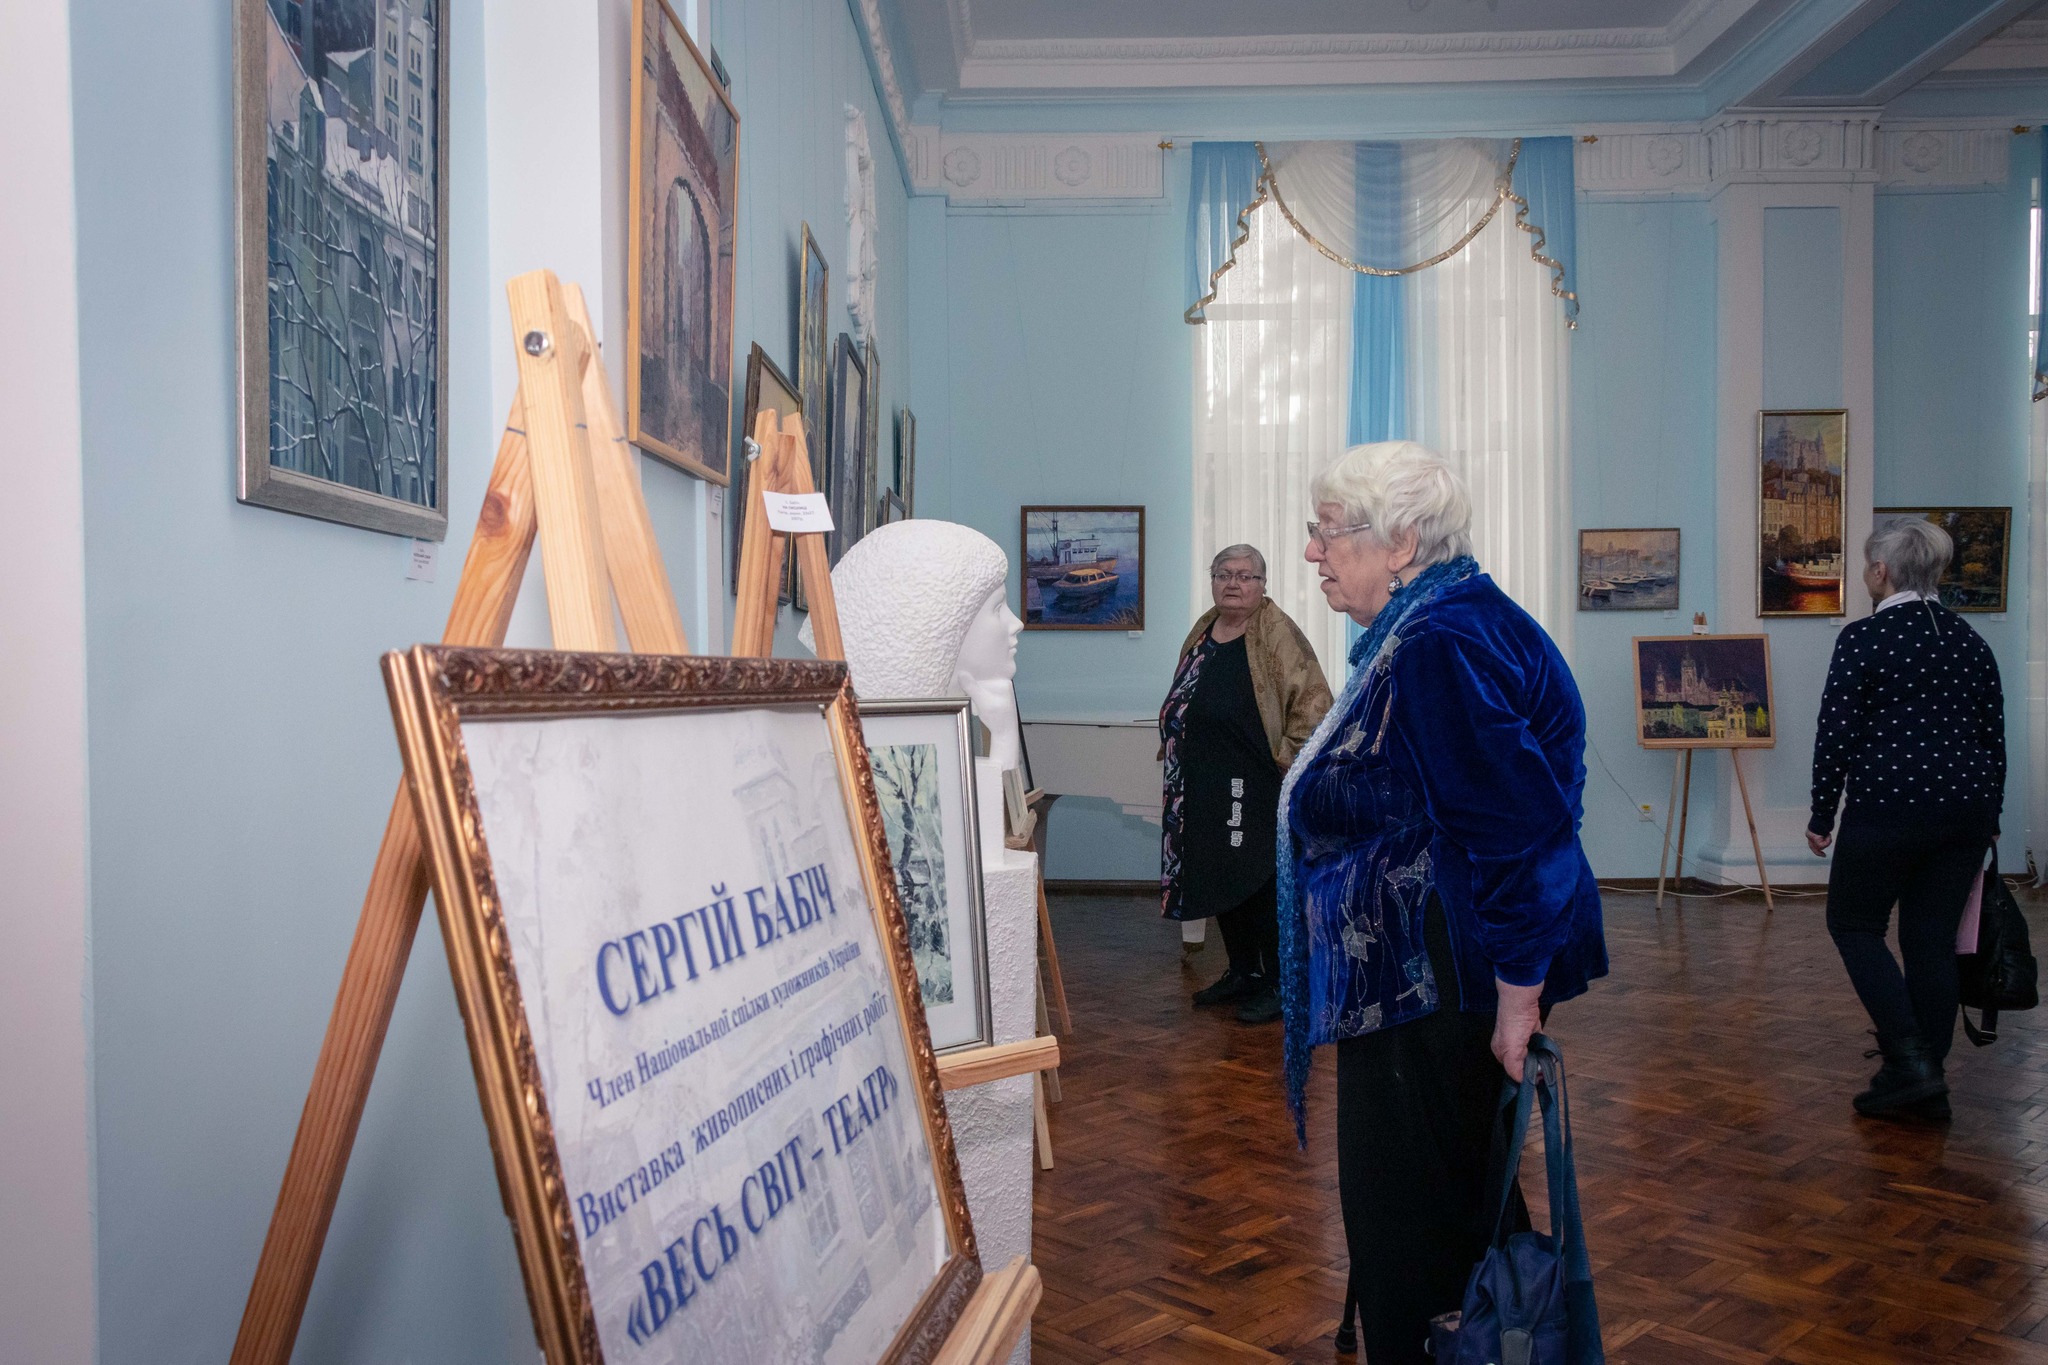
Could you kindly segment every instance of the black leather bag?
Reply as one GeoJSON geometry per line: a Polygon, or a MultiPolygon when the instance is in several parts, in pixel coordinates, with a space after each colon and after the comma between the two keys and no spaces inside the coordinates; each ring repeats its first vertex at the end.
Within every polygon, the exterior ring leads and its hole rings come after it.
{"type": "Polygon", "coordinates": [[[2027,921],[1997,871],[1995,861],[1984,873],[1977,952],[1957,956],[1964,1031],[1974,1045],[1985,1046],[1997,1040],[1999,1012],[2030,1010],[2038,1004],[2036,958],[2032,955],[2027,921]],[[1966,1009],[1980,1009],[1982,1024],[1973,1025],[1966,1009]]]}

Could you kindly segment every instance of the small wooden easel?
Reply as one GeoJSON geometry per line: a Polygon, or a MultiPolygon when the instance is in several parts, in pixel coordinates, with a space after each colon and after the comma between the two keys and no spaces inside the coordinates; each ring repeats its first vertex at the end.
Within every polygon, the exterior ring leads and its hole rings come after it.
{"type": "MultiPolygon", "coordinates": [[[[563,650],[615,650],[614,605],[634,652],[687,654],[687,642],[644,501],[631,449],[625,442],[582,294],[545,270],[513,278],[507,287],[520,379],[443,636],[444,644],[500,647],[535,541],[540,540],[553,644],[563,650]]],[[[288,1365],[429,887],[429,874],[409,795],[401,785],[389,816],[230,1361],[232,1365],[288,1365]]],[[[1008,1354],[1042,1293],[1038,1272],[1021,1259],[984,1278],[936,1359],[945,1365],[988,1365],[1008,1354]]]]}
{"type": "MultiPolygon", "coordinates": [[[[1684,877],[1682,868],[1689,808],[1690,786],[1695,748],[1681,750],[1675,765],[1671,804],[1667,808],[1667,819],[1657,881],[1656,908],[1661,911],[1664,901],[1667,861],[1671,852],[1674,814],[1677,822],[1677,861],[1672,866],[1672,880],[1682,886],[1684,877]]],[[[1774,896],[1766,871],[1739,749],[1727,748],[1728,753],[1737,781],[1767,912],[1774,912],[1774,896]]]]}

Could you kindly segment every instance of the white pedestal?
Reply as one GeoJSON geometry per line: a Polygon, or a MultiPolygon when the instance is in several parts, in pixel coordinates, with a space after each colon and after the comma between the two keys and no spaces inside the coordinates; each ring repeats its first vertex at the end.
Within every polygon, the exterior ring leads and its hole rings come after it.
{"type": "MultiPolygon", "coordinates": [[[[947,1102],[983,1267],[998,1270],[1016,1255],[1030,1257],[1032,1249],[1032,1195],[1035,1151],[1032,1076],[1007,1078],[947,1094],[947,1102]]],[[[997,1044],[1025,1040],[1036,1034],[1037,914],[1037,856],[1004,849],[999,838],[992,850],[985,843],[982,850],[994,1040],[997,1044]]],[[[1030,1346],[1028,1331],[1011,1357],[1011,1365],[1028,1365],[1030,1346]]]]}

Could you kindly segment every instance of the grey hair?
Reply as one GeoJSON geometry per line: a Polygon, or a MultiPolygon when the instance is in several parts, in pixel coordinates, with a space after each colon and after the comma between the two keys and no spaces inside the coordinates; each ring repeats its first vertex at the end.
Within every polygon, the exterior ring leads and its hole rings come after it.
{"type": "Polygon", "coordinates": [[[1337,503],[1346,524],[1369,523],[1376,539],[1386,546],[1410,531],[1417,537],[1413,567],[1417,569],[1471,554],[1471,500],[1463,480],[1441,455],[1415,441],[1393,441],[1354,446],[1313,480],[1310,493],[1315,504],[1337,503]]]}
{"type": "Polygon", "coordinates": [[[1894,521],[1874,532],[1865,543],[1864,554],[1867,563],[1882,564],[1887,568],[1892,583],[1897,590],[1929,595],[1937,591],[1940,578],[1953,558],[1953,540],[1943,528],[1923,519],[1894,521]]]}
{"type": "Polygon", "coordinates": [[[1268,572],[1266,560],[1261,552],[1251,544],[1235,544],[1220,550],[1212,559],[1210,571],[1212,575],[1222,568],[1226,563],[1238,560],[1251,560],[1255,565],[1262,580],[1268,572]]]}

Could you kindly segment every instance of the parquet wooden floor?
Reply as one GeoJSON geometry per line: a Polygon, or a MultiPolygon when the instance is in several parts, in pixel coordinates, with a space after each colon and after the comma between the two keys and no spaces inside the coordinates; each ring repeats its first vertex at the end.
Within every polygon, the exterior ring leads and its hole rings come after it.
{"type": "MultiPolygon", "coordinates": [[[[2004,1039],[1981,1051],[1959,1038],[1950,1066],[1956,1118],[1949,1130],[1856,1119],[1847,1098],[1869,1075],[1863,1018],[1824,930],[1818,900],[1787,901],[1773,918],[1747,900],[1695,901],[1657,913],[1646,895],[1607,897],[1611,977],[1552,1017],[1570,1069],[1581,1187],[1608,1347],[1614,1365],[2048,1362],[2048,1011],[2008,1017],[2004,1039]]],[[[1058,1168],[1037,1176],[1035,1254],[1047,1288],[1032,1331],[1038,1363],[1332,1361],[1346,1262],[1335,1187],[1333,1059],[1321,1049],[1313,1084],[1309,1151],[1295,1149],[1278,1090],[1279,1026],[1252,1028],[1188,1004],[1187,994],[1222,970],[1219,941],[1183,962],[1176,929],[1156,919],[1156,902],[1129,897],[1057,896],[1052,906],[1077,1032],[1062,1040],[1064,1100],[1050,1109],[1058,1168]]],[[[2048,904],[2028,902],[2036,945],[2048,942],[2048,904]]]]}

